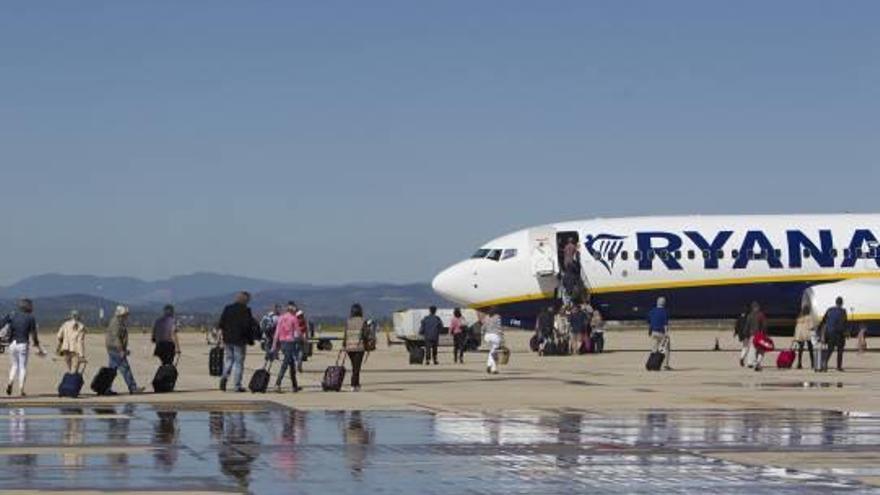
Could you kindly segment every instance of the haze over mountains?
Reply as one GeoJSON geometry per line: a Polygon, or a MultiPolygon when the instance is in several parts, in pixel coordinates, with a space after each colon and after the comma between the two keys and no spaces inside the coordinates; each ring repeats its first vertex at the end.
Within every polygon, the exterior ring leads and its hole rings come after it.
{"type": "Polygon", "coordinates": [[[243,277],[210,273],[197,273],[156,281],[146,281],[131,277],[105,277],[85,275],[46,274],[27,278],[8,287],[0,287],[0,313],[11,309],[15,298],[26,297],[35,299],[38,315],[48,321],[58,321],[74,307],[84,313],[89,321],[97,318],[98,308],[103,308],[106,315],[118,303],[132,306],[134,319],[141,323],[149,321],[167,303],[174,303],[180,314],[188,315],[195,321],[207,322],[214,318],[239,290],[249,290],[254,296],[252,307],[256,313],[262,313],[273,304],[293,299],[303,306],[313,319],[336,320],[345,317],[351,302],[360,302],[374,317],[387,318],[393,311],[413,307],[423,307],[433,304],[442,305],[443,301],[435,295],[428,284],[355,284],[339,286],[319,286],[308,284],[286,283],[243,277]]]}

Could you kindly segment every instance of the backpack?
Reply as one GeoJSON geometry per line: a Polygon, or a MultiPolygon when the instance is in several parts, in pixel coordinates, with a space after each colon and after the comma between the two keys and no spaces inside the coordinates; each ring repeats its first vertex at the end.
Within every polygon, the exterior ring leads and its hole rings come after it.
{"type": "Polygon", "coordinates": [[[361,338],[365,351],[370,352],[375,351],[377,346],[377,338],[376,327],[372,320],[364,322],[361,332],[361,338]]]}

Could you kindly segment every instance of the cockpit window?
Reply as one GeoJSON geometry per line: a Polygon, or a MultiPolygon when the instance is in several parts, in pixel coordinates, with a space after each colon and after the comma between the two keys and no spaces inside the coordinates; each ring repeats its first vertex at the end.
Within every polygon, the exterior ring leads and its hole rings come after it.
{"type": "Polygon", "coordinates": [[[479,249],[472,257],[472,259],[481,259],[487,257],[491,250],[487,249],[479,249]]]}
{"type": "Polygon", "coordinates": [[[505,249],[502,254],[501,259],[502,261],[516,257],[518,253],[517,249],[505,249]]]}
{"type": "Polygon", "coordinates": [[[502,250],[500,249],[493,249],[487,254],[486,258],[496,261],[500,261],[502,254],[502,250]]]}

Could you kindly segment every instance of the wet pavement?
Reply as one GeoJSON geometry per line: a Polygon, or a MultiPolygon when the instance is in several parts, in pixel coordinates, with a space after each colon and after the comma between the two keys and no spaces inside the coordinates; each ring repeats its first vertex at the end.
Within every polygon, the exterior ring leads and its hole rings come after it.
{"type": "Polygon", "coordinates": [[[481,414],[370,411],[366,412],[300,411],[263,403],[244,405],[195,404],[4,408],[0,408],[0,489],[97,490],[202,490],[263,493],[281,489],[294,493],[471,493],[475,494],[564,493],[694,493],[701,490],[725,493],[880,493],[880,489],[859,483],[856,477],[880,477],[880,420],[880,415],[797,410],[713,411],[659,411],[610,415],[573,410],[559,410],[481,414]],[[747,465],[718,458],[750,452],[784,456],[860,455],[860,463],[839,468],[819,464],[800,470],[747,465]]]}

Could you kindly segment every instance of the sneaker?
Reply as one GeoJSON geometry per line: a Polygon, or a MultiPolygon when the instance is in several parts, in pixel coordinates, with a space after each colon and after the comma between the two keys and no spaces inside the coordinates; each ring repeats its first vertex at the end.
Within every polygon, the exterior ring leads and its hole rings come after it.
{"type": "Polygon", "coordinates": [[[667,365],[662,368],[666,371],[671,371],[674,369],[671,366],[667,365]]]}
{"type": "Polygon", "coordinates": [[[292,388],[293,393],[297,393],[301,391],[302,389],[302,387],[297,386],[292,388]]]}
{"type": "Polygon", "coordinates": [[[235,390],[236,393],[244,393],[248,391],[244,388],[239,386],[235,390]]]}
{"type": "Polygon", "coordinates": [[[11,396],[13,391],[13,384],[10,383],[7,387],[6,390],[7,395],[11,396]]]}
{"type": "Polygon", "coordinates": [[[745,361],[742,357],[739,362],[741,367],[745,367],[745,361]]]}
{"type": "Polygon", "coordinates": [[[486,370],[487,374],[491,374],[492,372],[492,368],[487,366],[486,370]]]}
{"type": "Polygon", "coordinates": [[[27,395],[25,391],[23,390],[20,391],[20,396],[22,397],[26,397],[27,395]]]}
{"type": "Polygon", "coordinates": [[[759,372],[763,371],[761,366],[755,366],[754,369],[754,371],[759,372]]]}
{"type": "Polygon", "coordinates": [[[223,378],[221,378],[219,385],[219,390],[225,392],[227,388],[227,379],[223,378]]]}
{"type": "Polygon", "coordinates": [[[146,391],[145,387],[138,387],[130,391],[131,396],[132,395],[137,395],[142,394],[146,391]]]}
{"type": "Polygon", "coordinates": [[[498,373],[500,372],[496,369],[494,370],[493,370],[491,374],[496,375],[500,374],[498,373]]]}
{"type": "Polygon", "coordinates": [[[837,368],[837,371],[840,372],[844,372],[844,369],[842,368],[837,368]]]}

